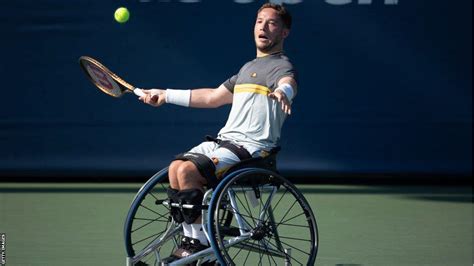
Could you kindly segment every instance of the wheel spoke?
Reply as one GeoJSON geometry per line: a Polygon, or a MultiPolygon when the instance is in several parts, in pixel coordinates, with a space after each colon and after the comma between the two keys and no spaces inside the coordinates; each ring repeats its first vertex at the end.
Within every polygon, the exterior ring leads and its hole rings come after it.
{"type": "Polygon", "coordinates": [[[149,236],[140,240],[139,240],[131,244],[134,245],[135,245],[142,242],[147,240],[156,236],[156,237],[157,238],[153,239],[153,241],[150,241],[150,243],[154,241],[155,240],[164,232],[167,230],[164,230],[160,232],[149,236]]]}
{"type": "MultiPolygon", "coordinates": [[[[158,218],[153,220],[152,220],[148,222],[143,225],[139,226],[139,227],[132,230],[132,233],[144,228],[145,227],[157,221],[160,221],[160,218],[158,218]]],[[[167,220],[166,221],[167,223],[167,220]]]]}
{"type": "Polygon", "coordinates": [[[282,225],[286,225],[286,222],[290,221],[302,215],[304,215],[304,213],[299,213],[301,214],[298,214],[284,221],[281,221],[275,225],[278,227],[278,226],[284,224],[282,225]]]}
{"type": "MultiPolygon", "coordinates": [[[[236,199],[240,202],[242,206],[247,212],[247,215],[248,213],[250,218],[251,218],[254,225],[256,224],[255,219],[252,214],[251,209],[246,196],[245,195],[245,191],[244,193],[244,198],[246,202],[248,209],[246,208],[240,199],[240,198],[237,193],[235,193],[236,197],[236,199]]],[[[243,186],[242,189],[243,191],[243,186]]]]}
{"type": "Polygon", "coordinates": [[[281,252],[285,254],[285,256],[286,256],[295,261],[301,265],[305,265],[299,261],[292,256],[286,253],[282,250],[278,249],[278,247],[274,245],[274,244],[269,241],[267,241],[269,245],[270,244],[271,245],[281,252]]]}
{"type": "Polygon", "coordinates": [[[149,207],[146,206],[142,204],[140,204],[140,206],[151,212],[156,214],[162,217],[163,217],[165,216],[155,211],[149,207]]]}
{"type": "Polygon", "coordinates": [[[286,216],[290,213],[291,210],[297,202],[296,200],[295,203],[294,201],[290,208],[286,211],[285,215],[283,216],[278,224],[282,222],[286,216]]]}

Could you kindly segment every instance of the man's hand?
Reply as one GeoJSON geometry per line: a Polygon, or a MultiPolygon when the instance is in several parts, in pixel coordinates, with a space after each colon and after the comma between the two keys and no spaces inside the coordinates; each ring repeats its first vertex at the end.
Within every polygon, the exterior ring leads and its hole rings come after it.
{"type": "Polygon", "coordinates": [[[143,101],[143,102],[155,107],[158,107],[165,103],[166,97],[166,90],[158,89],[151,89],[147,90],[143,89],[141,90],[146,94],[143,96],[139,97],[139,100],[143,101]]]}
{"type": "Polygon", "coordinates": [[[278,101],[281,105],[282,110],[286,113],[286,114],[291,115],[291,104],[285,94],[285,93],[279,90],[277,90],[273,92],[268,94],[268,98],[269,97],[278,101]]]}

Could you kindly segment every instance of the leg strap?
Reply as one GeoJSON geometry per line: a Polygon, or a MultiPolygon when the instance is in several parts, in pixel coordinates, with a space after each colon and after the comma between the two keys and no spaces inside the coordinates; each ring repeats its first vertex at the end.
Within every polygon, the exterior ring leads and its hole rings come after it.
{"type": "Polygon", "coordinates": [[[208,186],[213,186],[218,183],[217,182],[217,178],[215,173],[216,169],[215,165],[210,158],[202,154],[198,153],[187,152],[187,153],[180,154],[175,157],[175,160],[191,161],[197,168],[201,175],[207,180],[208,184],[208,186]]]}
{"type": "MultiPolygon", "coordinates": [[[[180,223],[182,223],[184,220],[183,216],[180,209],[175,207],[170,207],[170,213],[175,222],[180,223]]],[[[177,196],[177,195],[179,191],[170,187],[168,188],[167,189],[167,193],[170,203],[179,203],[179,199],[177,196]]]]}
{"type": "MultiPolygon", "coordinates": [[[[189,189],[185,190],[182,190],[177,193],[176,196],[179,200],[180,205],[181,204],[188,204],[192,205],[201,206],[203,201],[204,193],[199,189],[189,189]]],[[[194,223],[196,219],[202,214],[200,207],[192,208],[192,209],[182,208],[181,211],[182,215],[186,223],[190,224],[194,223]]]]}

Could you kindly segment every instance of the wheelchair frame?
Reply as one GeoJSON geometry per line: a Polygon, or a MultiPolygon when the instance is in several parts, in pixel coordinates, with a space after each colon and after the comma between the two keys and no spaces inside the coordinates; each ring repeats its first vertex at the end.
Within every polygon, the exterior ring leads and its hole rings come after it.
{"type": "Polygon", "coordinates": [[[308,203],[294,185],[280,175],[267,169],[246,167],[232,172],[224,177],[217,187],[206,190],[201,206],[185,205],[178,205],[182,208],[201,208],[203,229],[210,243],[210,247],[184,258],[169,262],[166,262],[171,250],[179,245],[177,238],[182,233],[181,225],[176,223],[166,210],[170,208],[163,183],[167,181],[168,168],[164,168],[149,179],[140,189],[133,200],[125,222],[124,231],[127,256],[126,265],[149,265],[142,263],[144,259],[150,256],[154,259],[153,265],[179,265],[196,263],[198,265],[203,262],[216,260],[222,265],[235,265],[234,260],[242,250],[248,251],[247,258],[253,251],[252,256],[259,256],[260,262],[265,257],[270,265],[314,265],[319,245],[318,231],[315,217],[308,203]],[[301,210],[295,216],[303,216],[300,222],[308,225],[290,224],[291,228],[307,228],[309,232],[309,239],[301,239],[281,236],[277,229],[287,220],[297,218],[286,218],[287,214],[277,222],[273,210],[276,206],[272,203],[276,195],[282,196],[276,205],[278,205],[288,191],[296,199],[291,208],[297,203],[301,210]],[[132,235],[144,228],[159,222],[163,224],[161,232],[136,241],[132,241],[132,235]],[[163,209],[164,215],[142,203],[149,195],[156,206],[163,209]],[[158,217],[149,219],[139,218],[137,212],[140,208],[158,217]],[[251,208],[253,194],[260,206],[258,213],[258,218],[251,213],[256,211],[251,208]],[[164,194],[161,198],[154,195],[153,191],[159,183],[162,187],[164,194]],[[288,243],[288,241],[304,240],[306,249],[288,243]],[[303,263],[293,257],[293,251],[307,257],[303,263]],[[136,244],[154,238],[142,247],[134,248],[136,244]],[[286,188],[283,195],[278,194],[280,187],[286,188]],[[273,257],[283,259],[284,263],[277,263],[273,257]],[[134,226],[135,219],[142,222],[138,227],[134,226]],[[257,181],[263,184],[250,184],[257,181]],[[242,199],[238,195],[244,196],[245,204],[242,199]],[[232,255],[226,250],[232,250],[232,255]],[[224,220],[219,217],[227,216],[224,220]],[[277,180],[273,184],[271,180],[277,180]]]}

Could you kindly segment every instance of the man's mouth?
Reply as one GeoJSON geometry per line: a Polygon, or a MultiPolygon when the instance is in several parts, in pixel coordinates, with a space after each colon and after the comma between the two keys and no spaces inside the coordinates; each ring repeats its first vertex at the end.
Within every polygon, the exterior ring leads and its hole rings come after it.
{"type": "Polygon", "coordinates": [[[260,34],[259,36],[258,34],[258,39],[263,40],[268,40],[268,37],[266,35],[262,34],[260,34]]]}

